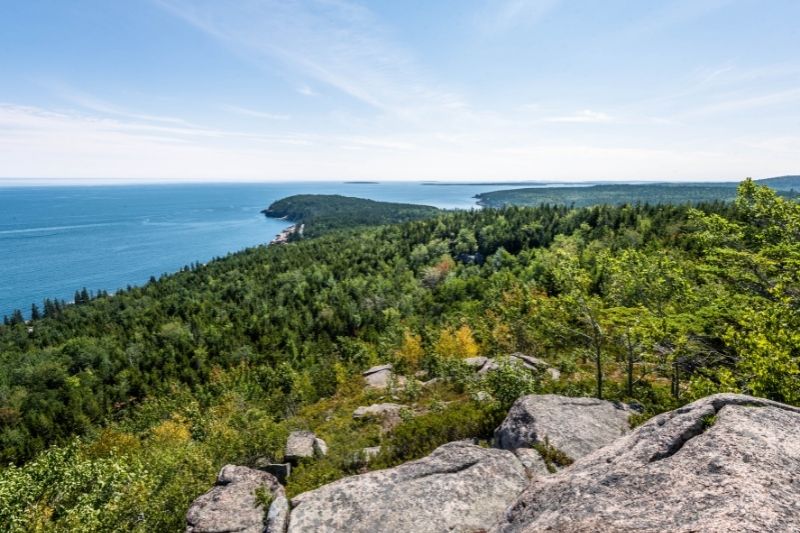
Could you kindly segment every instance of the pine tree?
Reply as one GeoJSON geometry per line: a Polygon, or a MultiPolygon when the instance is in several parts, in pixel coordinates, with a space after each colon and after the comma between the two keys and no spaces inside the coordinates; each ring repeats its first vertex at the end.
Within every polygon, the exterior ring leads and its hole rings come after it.
{"type": "Polygon", "coordinates": [[[10,325],[15,325],[22,324],[25,322],[24,317],[20,309],[15,309],[10,320],[10,325]]]}

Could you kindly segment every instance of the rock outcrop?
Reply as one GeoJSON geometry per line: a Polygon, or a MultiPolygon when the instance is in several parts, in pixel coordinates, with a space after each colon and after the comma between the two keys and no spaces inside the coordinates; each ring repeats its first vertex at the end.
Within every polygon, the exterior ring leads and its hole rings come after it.
{"type": "Polygon", "coordinates": [[[295,463],[301,459],[306,459],[326,455],[328,450],[327,445],[324,440],[317,438],[313,432],[307,431],[292,431],[287,440],[284,455],[286,461],[295,463]]]}
{"type": "Polygon", "coordinates": [[[381,418],[395,416],[399,416],[400,411],[406,407],[402,405],[394,403],[382,403],[378,404],[373,404],[369,406],[361,406],[356,409],[353,414],[353,417],[357,419],[366,418],[381,418]]]}
{"type": "Polygon", "coordinates": [[[275,478],[268,473],[240,466],[226,465],[219,473],[216,485],[212,489],[195,500],[187,513],[187,533],[217,533],[222,532],[263,533],[266,524],[269,532],[284,531],[288,514],[288,506],[283,489],[275,478]],[[272,504],[269,510],[264,508],[256,499],[256,490],[263,490],[272,498],[272,504]],[[279,511],[282,506],[286,507],[285,512],[279,511]]]}
{"type": "Polygon", "coordinates": [[[504,450],[488,449],[462,442],[456,442],[441,446],[428,456],[393,468],[345,478],[293,498],[288,530],[292,533],[308,532],[389,533],[404,531],[423,533],[484,530],[499,520],[507,506],[516,499],[528,482],[522,463],[511,453],[504,450]]]}
{"type": "Polygon", "coordinates": [[[254,462],[253,466],[259,470],[266,472],[274,476],[282,485],[286,484],[291,474],[291,470],[292,466],[291,463],[273,463],[265,458],[259,458],[254,462]]]}
{"type": "Polygon", "coordinates": [[[365,463],[369,463],[373,459],[378,456],[381,452],[381,446],[376,446],[372,447],[366,447],[361,450],[361,458],[365,463]]]}
{"type": "Polygon", "coordinates": [[[393,371],[393,366],[390,364],[385,364],[383,365],[375,366],[362,373],[362,375],[368,388],[379,389],[387,389],[392,383],[393,380],[397,386],[403,386],[407,380],[402,376],[396,376],[393,371]]]}
{"type": "Polygon", "coordinates": [[[519,361],[524,367],[537,373],[546,373],[551,379],[556,380],[560,379],[561,375],[560,371],[552,366],[542,359],[524,354],[519,352],[517,352],[509,356],[510,361],[519,361]]]}
{"type": "Polygon", "coordinates": [[[652,419],[627,436],[587,456],[555,475],[536,478],[493,530],[498,533],[530,533],[544,531],[597,532],[741,532],[800,531],[800,409],[743,395],[724,394],[711,396],[652,419]]]}
{"type": "Polygon", "coordinates": [[[401,410],[408,408],[404,405],[393,403],[381,403],[368,406],[361,406],[356,409],[353,414],[353,419],[368,419],[379,420],[383,431],[389,431],[398,425],[402,421],[401,416],[401,410]]]}
{"type": "Polygon", "coordinates": [[[628,418],[632,412],[626,406],[612,402],[590,398],[573,398],[555,395],[529,395],[518,399],[511,408],[506,418],[494,433],[494,445],[500,449],[514,450],[520,448],[530,448],[537,444],[548,444],[574,460],[584,456],[599,448],[609,444],[629,432],[628,418]]]}
{"type": "Polygon", "coordinates": [[[476,371],[481,369],[487,362],[489,358],[482,356],[475,356],[477,357],[466,358],[462,361],[467,365],[475,369],[476,371]]]}
{"type": "Polygon", "coordinates": [[[541,359],[517,352],[506,357],[494,359],[483,357],[476,357],[464,359],[465,363],[477,371],[481,375],[499,369],[501,363],[505,363],[515,365],[519,365],[524,368],[539,376],[547,375],[550,379],[555,380],[560,379],[561,375],[560,371],[541,359]]]}

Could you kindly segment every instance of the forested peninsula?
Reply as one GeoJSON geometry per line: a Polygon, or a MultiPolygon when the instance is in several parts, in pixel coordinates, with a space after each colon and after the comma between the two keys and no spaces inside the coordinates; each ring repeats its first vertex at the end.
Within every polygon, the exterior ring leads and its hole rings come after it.
{"type": "MultiPolygon", "coordinates": [[[[565,524],[549,506],[560,505],[589,530],[599,511],[613,512],[615,499],[590,512],[573,495],[607,495],[611,484],[630,498],[678,470],[686,480],[726,474],[722,455],[700,470],[689,458],[722,445],[773,465],[790,464],[777,436],[768,446],[749,444],[754,435],[789,435],[800,398],[800,204],[748,179],[739,185],[733,201],[663,204],[511,206],[454,212],[339,197],[299,196],[276,202],[265,212],[307,225],[306,237],[282,246],[259,246],[202,265],[198,264],[113,295],[88,295],[74,305],[50,307],[45,317],[0,325],[0,492],[0,531],[184,531],[189,504],[217,483],[216,491],[265,474],[236,468],[292,463],[284,486],[246,496],[265,511],[281,501],[291,513],[290,531],[311,530],[317,512],[351,485],[325,485],[358,473],[382,487],[388,480],[379,470],[407,463],[403,476],[432,483],[473,472],[480,487],[475,501],[505,509],[494,488],[523,491],[531,472],[564,472],[527,490],[496,531],[528,531],[565,524]],[[536,441],[519,427],[532,413],[542,418],[560,412],[570,430],[599,419],[611,432],[585,447],[586,434],[576,430],[564,442],[536,441]],[[628,440],[582,462],[581,456],[644,423],[628,440]],[[486,464],[505,475],[489,484],[482,475],[486,464]],[[745,393],[765,400],[728,394],[701,400],[713,393],[745,393]],[[516,456],[505,450],[522,446],[529,453],[516,456]],[[301,454],[294,444],[302,440],[310,452],[301,454]],[[447,476],[430,476],[445,463],[447,476]]],[[[655,504],[629,515],[645,524],[660,512],[655,504]]],[[[678,513],[662,520],[690,520],[698,513],[678,513]]],[[[352,515],[351,520],[367,528],[369,516],[352,515]]]]}
{"type": "MultiPolygon", "coordinates": [[[[658,183],[636,184],[601,184],[552,187],[531,187],[496,191],[481,193],[475,196],[479,204],[488,207],[503,207],[508,205],[533,206],[545,204],[570,205],[576,207],[584,207],[603,204],[617,205],[641,203],[658,204],[694,204],[721,201],[734,201],[737,193],[737,183],[720,182],[722,183],[658,183]]],[[[787,198],[800,198],[800,176],[784,176],[759,180],[758,184],[768,186],[787,198]]]]}
{"type": "Polygon", "coordinates": [[[439,213],[439,209],[431,206],[376,201],[339,195],[295,195],[274,202],[266,209],[262,211],[266,216],[274,218],[285,218],[293,223],[305,225],[304,235],[313,237],[334,230],[355,228],[369,225],[373,226],[406,222],[431,217],[439,213]]]}

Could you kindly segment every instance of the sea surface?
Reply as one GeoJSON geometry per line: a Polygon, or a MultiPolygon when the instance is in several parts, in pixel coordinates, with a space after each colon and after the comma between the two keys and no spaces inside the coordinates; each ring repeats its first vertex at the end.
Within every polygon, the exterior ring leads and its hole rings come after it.
{"type": "Polygon", "coordinates": [[[377,200],[423,204],[444,208],[475,208],[474,194],[520,186],[516,185],[434,185],[422,183],[379,183],[300,183],[52,186],[0,186],[0,317],[21,308],[27,318],[32,303],[40,304],[46,298],[72,300],[75,291],[83,288],[113,292],[126,286],[143,284],[151,277],[175,271],[196,261],[205,262],[245,248],[267,243],[288,224],[284,221],[266,218],[260,211],[276,200],[294,194],[340,194],[377,200]]]}

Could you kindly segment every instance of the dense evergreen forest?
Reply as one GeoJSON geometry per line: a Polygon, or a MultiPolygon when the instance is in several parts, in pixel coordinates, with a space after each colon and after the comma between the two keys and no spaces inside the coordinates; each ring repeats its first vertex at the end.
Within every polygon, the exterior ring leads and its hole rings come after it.
{"type": "MultiPolygon", "coordinates": [[[[285,437],[290,429],[312,429],[329,442],[331,453],[323,460],[298,466],[286,489],[293,495],[345,475],[414,459],[447,441],[468,437],[488,438],[512,400],[529,391],[594,396],[639,403],[642,419],[716,391],[740,391],[800,406],[800,205],[748,180],[740,185],[735,201],[680,205],[645,204],[578,208],[549,205],[441,213],[434,217],[354,231],[333,231],[286,245],[254,248],[112,295],[88,295],[75,305],[50,307],[46,317],[0,325],[0,457],[7,466],[0,471],[0,530],[182,531],[183,515],[191,500],[210,486],[218,469],[226,463],[250,464],[261,456],[280,461],[285,437]],[[389,432],[372,422],[352,420],[354,407],[385,399],[379,392],[363,390],[361,371],[387,361],[410,379],[394,394],[416,410],[389,432]],[[502,356],[518,351],[539,357],[560,369],[561,379],[533,375],[510,364],[481,377],[469,372],[462,360],[473,355],[502,356]],[[381,455],[369,465],[354,459],[361,447],[382,445],[381,455]],[[434,387],[422,387],[412,376],[441,377],[434,387]]],[[[285,211],[285,216],[308,216],[307,211],[285,211]]]]}
{"type": "MultiPolygon", "coordinates": [[[[631,203],[668,204],[677,205],[721,201],[733,201],[736,197],[737,189],[735,183],[669,183],[665,184],[600,184],[588,186],[564,187],[532,187],[488,192],[475,195],[482,206],[498,208],[510,205],[531,206],[546,204],[559,204],[583,207],[600,204],[619,205],[631,203]]],[[[790,198],[800,198],[800,176],[785,176],[762,180],[758,182],[779,191],[781,195],[790,198]]]]}
{"type": "Polygon", "coordinates": [[[422,205],[382,202],[339,195],[294,195],[274,202],[262,212],[267,216],[277,218],[285,218],[292,222],[305,225],[304,236],[309,237],[317,236],[336,229],[350,229],[362,226],[401,223],[435,216],[439,211],[436,207],[422,205]]]}

